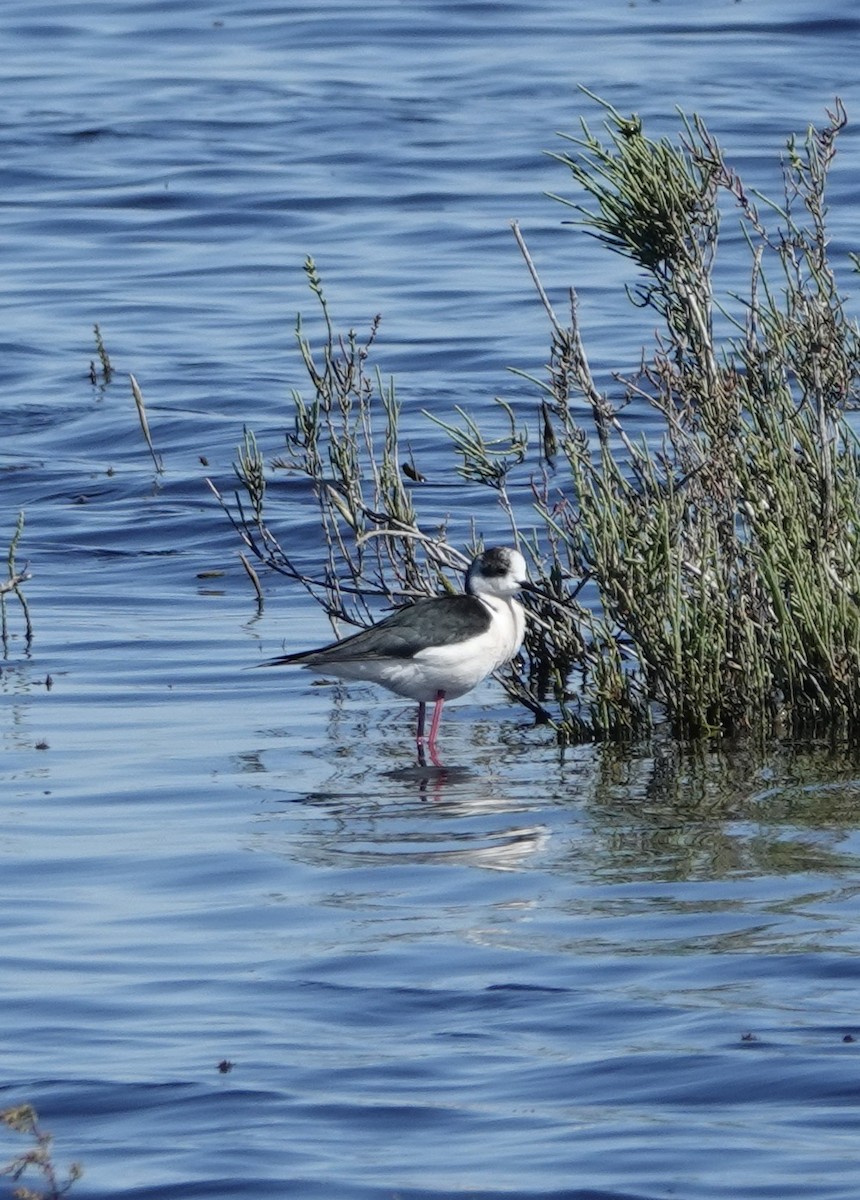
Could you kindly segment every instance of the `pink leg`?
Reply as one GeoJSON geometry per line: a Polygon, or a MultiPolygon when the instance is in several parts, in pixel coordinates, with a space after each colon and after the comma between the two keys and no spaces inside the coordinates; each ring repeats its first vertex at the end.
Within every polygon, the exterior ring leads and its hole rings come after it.
{"type": "Polygon", "coordinates": [[[440,767],[443,765],[436,754],[436,740],[440,723],[445,696],[445,692],[441,690],[437,692],[431,723],[429,737],[427,743],[427,747],[431,760],[435,766],[440,767]]]}
{"type": "Polygon", "coordinates": [[[417,755],[419,763],[423,765],[425,761],[425,730],[426,704],[422,700],[418,707],[417,732],[416,740],[417,744],[417,755]]]}

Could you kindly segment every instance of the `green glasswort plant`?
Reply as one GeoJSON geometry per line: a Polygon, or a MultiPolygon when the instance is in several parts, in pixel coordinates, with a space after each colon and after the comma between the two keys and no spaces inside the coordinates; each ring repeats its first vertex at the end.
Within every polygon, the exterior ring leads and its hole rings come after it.
{"type": "MultiPolygon", "coordinates": [[[[772,233],[700,119],[685,123],[680,149],[648,140],[640,128],[607,106],[608,146],[583,127],[578,156],[560,156],[594,205],[579,211],[586,228],[646,271],[637,299],[660,314],[665,330],[637,377],[624,380],[620,406],[599,395],[582,357],[573,356],[571,377],[548,391],[571,474],[572,494],[563,527],[576,569],[592,573],[604,626],[616,629],[631,648],[635,682],[649,702],[646,724],[657,710],[679,734],[731,733],[788,723],[795,729],[856,726],[860,710],[860,559],[858,555],[858,444],[845,414],[856,399],[860,350],[856,325],[846,319],[827,254],[825,184],[845,115],[839,103],[824,130],[809,130],[802,146],[791,140],[785,165],[785,206],[769,205],[780,226],[772,233]],[[733,334],[719,347],[713,329],[713,274],[722,196],[740,210],[751,253],[751,285],[733,334]],[[663,434],[658,446],[632,445],[623,432],[621,409],[632,398],[646,401],[660,416],[663,434]],[[590,431],[569,398],[571,392],[589,402],[590,431]]],[[[563,357],[572,331],[556,332],[555,355],[563,357]]]]}
{"type": "MultiPolygon", "coordinates": [[[[535,576],[550,598],[534,601],[524,657],[502,679],[509,693],[557,731],[560,740],[640,738],[658,723],[677,736],[856,729],[860,721],[860,557],[858,553],[859,447],[847,415],[856,400],[860,354],[857,326],[846,317],[827,252],[825,187],[845,113],[838,101],[825,126],[787,144],[782,204],[750,196],[700,118],[683,119],[678,143],[647,138],[641,122],[600,101],[604,117],[601,136],[584,124],[559,159],[585,198],[570,204],[581,225],[641,272],[630,301],[655,313],[660,330],[634,376],[617,376],[613,396],[598,388],[581,339],[574,291],[564,322],[554,312],[518,226],[513,230],[549,320],[551,342],[547,373],[541,379],[517,371],[537,389],[531,440],[509,405],[501,404],[509,430],[500,438],[488,438],[474,416],[458,410],[456,424],[437,420],[452,441],[465,487],[492,489],[514,542],[530,557],[535,576]],[[739,222],[750,254],[749,286],[743,295],[715,297],[714,275],[721,225],[732,212],[739,222]],[[628,431],[645,406],[658,418],[659,434],[646,441],[628,431]],[[508,480],[525,469],[531,472],[531,504],[514,503],[508,480]]],[[[379,320],[365,342],[335,335],[317,271],[309,259],[305,269],[324,316],[323,349],[315,355],[298,324],[299,349],[313,389],[309,401],[295,393],[287,450],[270,469],[304,477],[316,501],[327,558],[321,575],[307,575],[269,526],[265,513],[267,471],[253,435],[247,433],[236,466],[239,487],[232,507],[216,492],[248,549],[262,563],[303,583],[335,621],[367,622],[366,595],[400,601],[451,585],[444,570],[465,560],[445,542],[445,528],[422,532],[413,503],[417,474],[397,446],[400,410],[393,388],[365,366],[379,320]]]]}

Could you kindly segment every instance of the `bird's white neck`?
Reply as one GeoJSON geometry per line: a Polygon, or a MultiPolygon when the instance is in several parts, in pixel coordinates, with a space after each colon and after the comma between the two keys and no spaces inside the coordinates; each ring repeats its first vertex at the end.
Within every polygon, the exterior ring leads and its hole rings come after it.
{"type": "Polygon", "coordinates": [[[492,628],[498,643],[497,667],[510,660],[517,652],[522,644],[525,632],[525,609],[514,597],[500,597],[492,595],[480,594],[478,598],[488,611],[492,621],[492,628]]]}

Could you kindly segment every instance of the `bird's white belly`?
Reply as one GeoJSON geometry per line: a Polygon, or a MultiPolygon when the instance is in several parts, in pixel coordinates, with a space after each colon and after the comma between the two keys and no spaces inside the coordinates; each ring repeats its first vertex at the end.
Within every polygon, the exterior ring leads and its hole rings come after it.
{"type": "Polygon", "coordinates": [[[458,698],[472,689],[500,664],[487,654],[486,634],[469,642],[448,646],[431,648],[420,652],[405,663],[392,662],[385,678],[379,681],[398,694],[420,701],[433,701],[441,690],[448,699],[458,698]]]}

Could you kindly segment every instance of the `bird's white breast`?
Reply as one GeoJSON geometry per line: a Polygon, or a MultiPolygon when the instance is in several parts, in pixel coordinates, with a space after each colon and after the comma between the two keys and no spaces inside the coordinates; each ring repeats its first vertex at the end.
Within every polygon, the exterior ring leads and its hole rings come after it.
{"type": "Polygon", "coordinates": [[[386,663],[385,678],[376,663],[378,681],[397,693],[419,701],[431,701],[441,690],[449,700],[464,695],[488,675],[513,657],[522,645],[525,627],[525,615],[521,605],[514,599],[480,596],[480,602],[486,606],[492,618],[489,627],[481,633],[461,642],[438,646],[430,646],[417,652],[411,659],[399,662],[392,660],[386,663]]]}

